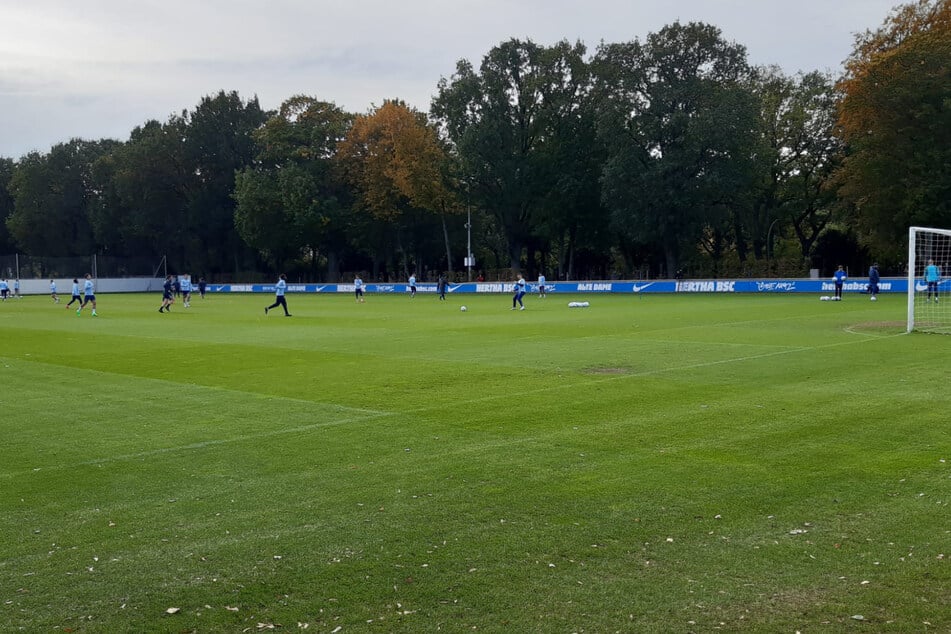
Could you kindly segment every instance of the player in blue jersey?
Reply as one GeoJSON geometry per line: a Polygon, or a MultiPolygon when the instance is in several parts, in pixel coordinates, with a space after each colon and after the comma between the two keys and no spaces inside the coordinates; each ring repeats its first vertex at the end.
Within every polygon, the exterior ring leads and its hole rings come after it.
{"type": "Polygon", "coordinates": [[[265,314],[267,315],[270,310],[279,306],[283,307],[284,312],[287,317],[293,316],[288,311],[285,295],[287,287],[286,276],[285,274],[281,274],[275,286],[275,302],[271,305],[265,308],[265,314]]]}
{"type": "Polygon", "coordinates": [[[170,312],[170,306],[174,303],[173,286],[172,276],[168,274],[163,285],[163,296],[162,303],[158,311],[159,313],[170,312]]]}
{"type": "Polygon", "coordinates": [[[355,301],[359,303],[364,303],[364,282],[359,276],[355,276],[354,283],[355,301]]]}
{"type": "Polygon", "coordinates": [[[56,284],[55,280],[51,279],[50,282],[50,291],[51,297],[55,303],[59,303],[59,298],[57,292],[56,284]]]}
{"type": "Polygon", "coordinates": [[[92,316],[97,316],[96,307],[96,301],[94,284],[92,280],[91,275],[87,273],[85,277],[83,289],[84,297],[83,302],[77,310],[76,312],[77,316],[81,315],[82,310],[86,305],[91,304],[92,306],[92,316]]]}
{"type": "Polygon", "coordinates": [[[546,278],[544,274],[539,274],[538,279],[538,290],[539,298],[544,298],[547,296],[546,285],[546,278]]]}
{"type": "Polygon", "coordinates": [[[874,301],[877,300],[877,295],[879,291],[880,276],[877,263],[871,265],[869,272],[869,280],[868,289],[871,296],[870,300],[874,301]]]}
{"type": "Polygon", "coordinates": [[[416,278],[415,274],[410,276],[408,281],[409,291],[411,295],[411,299],[415,297],[417,291],[416,282],[416,278]]]}
{"type": "Polygon", "coordinates": [[[3,279],[0,279],[0,300],[4,301],[7,299],[9,292],[9,286],[7,280],[3,279]]]}
{"type": "Polygon", "coordinates": [[[928,301],[932,301],[932,295],[935,303],[938,303],[938,287],[940,280],[940,269],[935,265],[933,260],[929,260],[928,264],[925,269],[925,281],[927,285],[928,301]]]}
{"type": "Polygon", "coordinates": [[[66,306],[66,309],[69,309],[74,302],[78,302],[78,306],[82,306],[82,299],[81,295],[80,284],[77,278],[74,278],[72,282],[71,299],[66,306]]]}
{"type": "Polygon", "coordinates": [[[522,275],[518,273],[518,279],[513,287],[512,310],[516,309],[517,304],[520,310],[524,310],[523,298],[526,292],[526,283],[522,275]]]}
{"type": "Polygon", "coordinates": [[[441,274],[438,279],[437,284],[438,299],[444,302],[446,298],[445,296],[448,289],[448,282],[446,276],[441,274]]]}
{"type": "Polygon", "coordinates": [[[13,287],[14,295],[17,299],[21,299],[20,290],[20,282],[19,278],[15,278],[13,287]]]}
{"type": "Polygon", "coordinates": [[[181,277],[180,282],[182,296],[183,302],[183,306],[186,308],[190,307],[190,299],[191,297],[192,285],[190,276],[186,275],[181,277]]]}
{"type": "Polygon", "coordinates": [[[839,265],[834,274],[833,278],[835,289],[835,299],[840,300],[842,299],[842,293],[844,282],[847,276],[842,265],[839,265]]]}

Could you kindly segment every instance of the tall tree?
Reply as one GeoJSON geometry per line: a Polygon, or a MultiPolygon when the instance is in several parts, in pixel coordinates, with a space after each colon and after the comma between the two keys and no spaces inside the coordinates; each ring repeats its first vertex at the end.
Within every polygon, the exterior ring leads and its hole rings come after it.
{"type": "Polygon", "coordinates": [[[620,231],[636,242],[662,245],[668,275],[676,271],[683,253],[698,249],[705,237],[713,254],[722,251],[728,223],[727,205],[735,203],[748,186],[751,175],[750,157],[757,124],[756,103],[744,85],[749,72],[744,46],[724,41],[718,28],[700,23],[674,24],[648,36],[644,42],[602,45],[595,60],[598,94],[603,114],[598,127],[609,152],[603,175],[603,196],[620,231]]]}
{"type": "Polygon", "coordinates": [[[105,199],[97,212],[102,215],[93,223],[101,233],[116,222],[119,228],[109,229],[110,233],[119,232],[125,255],[167,256],[172,263],[182,266],[188,262],[189,243],[188,200],[189,191],[194,175],[185,158],[184,146],[187,124],[185,117],[175,115],[163,124],[153,120],[134,129],[128,142],[119,147],[97,167],[97,176],[105,199]]]}
{"type": "Polygon", "coordinates": [[[534,230],[542,250],[541,272],[549,274],[556,272],[560,278],[576,279],[579,273],[605,276],[611,257],[614,233],[611,229],[609,212],[602,203],[600,181],[602,167],[606,157],[603,144],[598,141],[596,127],[596,107],[589,90],[580,99],[578,108],[555,120],[555,128],[544,148],[547,163],[558,167],[552,179],[534,230]],[[600,271],[592,271],[582,267],[593,265],[595,261],[602,266],[600,271]]]}
{"type": "Polygon", "coordinates": [[[768,256],[775,236],[790,230],[796,235],[804,260],[809,257],[817,239],[833,218],[836,209],[834,188],[830,186],[831,176],[841,157],[841,142],[835,134],[836,95],[832,78],[819,72],[787,76],[777,68],[759,68],[752,82],[752,90],[758,98],[761,114],[760,137],[756,150],[756,177],[745,206],[737,208],[736,226],[738,245],[751,244],[754,257],[768,256]]]}
{"type": "Polygon", "coordinates": [[[849,150],[838,176],[841,196],[857,210],[856,221],[862,236],[869,244],[886,253],[900,251],[909,225],[951,227],[951,135],[951,99],[948,88],[951,83],[951,0],[918,0],[895,9],[880,28],[858,37],[839,87],[843,95],[839,109],[838,124],[849,150]]]}
{"type": "Polygon", "coordinates": [[[233,196],[236,172],[251,164],[254,157],[254,143],[251,134],[263,125],[267,116],[255,98],[244,102],[236,92],[222,92],[203,98],[197,107],[189,113],[184,140],[185,161],[194,177],[187,191],[188,263],[191,267],[210,272],[241,269],[248,249],[238,234],[234,224],[235,200],[233,196]]]}
{"type": "Polygon", "coordinates": [[[32,152],[21,159],[11,180],[10,188],[14,196],[14,209],[7,219],[6,224],[18,247],[31,254],[58,256],[90,255],[98,250],[88,215],[92,163],[116,145],[115,141],[87,141],[75,139],[67,143],[54,145],[48,154],[32,152]]]}
{"type": "Polygon", "coordinates": [[[257,150],[255,163],[237,173],[235,188],[235,225],[243,239],[262,254],[276,268],[284,268],[292,260],[307,256],[315,276],[319,258],[326,258],[329,278],[336,279],[338,274],[337,258],[346,247],[349,194],[335,168],[334,156],[352,121],[352,116],[333,104],[304,96],[295,96],[283,103],[279,111],[254,133],[257,150]]]}
{"type": "Polygon", "coordinates": [[[0,254],[12,253],[14,249],[14,244],[7,228],[6,221],[14,211],[14,198],[11,188],[11,183],[16,165],[12,159],[4,158],[0,157],[0,254]]]}
{"type": "Polygon", "coordinates": [[[448,268],[452,271],[452,259],[444,215],[459,211],[459,204],[450,187],[450,160],[446,149],[440,141],[437,130],[429,124],[424,114],[410,108],[400,101],[388,101],[370,114],[356,117],[346,137],[340,144],[337,158],[355,193],[355,204],[375,219],[392,227],[393,231],[385,233],[395,236],[397,249],[404,253],[404,274],[408,272],[407,258],[415,260],[419,269],[419,243],[432,233],[433,221],[438,218],[444,235],[448,268]]]}
{"type": "Polygon", "coordinates": [[[458,154],[469,192],[475,204],[495,216],[508,241],[511,267],[519,268],[523,248],[536,238],[537,221],[558,170],[544,149],[558,129],[558,122],[576,111],[588,87],[588,71],[584,60],[585,46],[564,41],[550,47],[513,39],[494,48],[483,58],[478,74],[468,60],[459,61],[452,79],[440,79],[437,96],[433,101],[431,112],[441,123],[458,154]]]}

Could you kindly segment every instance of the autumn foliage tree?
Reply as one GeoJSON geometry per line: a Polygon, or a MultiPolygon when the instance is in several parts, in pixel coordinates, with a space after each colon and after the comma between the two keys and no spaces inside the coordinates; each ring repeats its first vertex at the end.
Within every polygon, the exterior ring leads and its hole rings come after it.
{"type": "Polygon", "coordinates": [[[848,146],[847,157],[837,175],[840,195],[856,209],[855,218],[863,239],[883,252],[901,245],[909,224],[951,227],[951,98],[951,0],[921,0],[896,8],[879,29],[859,36],[839,86],[842,94],[838,115],[839,129],[848,146]]]}
{"type": "Polygon", "coordinates": [[[441,221],[446,248],[448,268],[452,269],[452,261],[444,215],[459,211],[456,199],[449,186],[449,156],[439,139],[436,129],[428,123],[426,115],[411,108],[401,101],[386,101],[382,106],[366,115],[358,116],[338,148],[337,160],[354,192],[357,208],[396,231],[385,231],[378,238],[395,237],[395,249],[404,255],[403,262],[404,274],[409,267],[407,259],[418,262],[418,254],[413,252],[422,232],[436,216],[441,221]],[[404,236],[408,236],[409,243],[404,245],[404,236]]]}

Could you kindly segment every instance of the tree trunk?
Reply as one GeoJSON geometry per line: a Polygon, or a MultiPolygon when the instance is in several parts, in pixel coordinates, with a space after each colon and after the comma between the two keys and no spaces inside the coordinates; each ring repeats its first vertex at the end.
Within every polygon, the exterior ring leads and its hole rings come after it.
{"type": "Polygon", "coordinates": [[[333,283],[339,281],[339,276],[337,255],[335,251],[329,250],[327,253],[327,263],[328,268],[327,275],[327,281],[333,283]]]}
{"type": "Polygon", "coordinates": [[[510,241],[509,248],[510,268],[517,271],[521,269],[521,263],[522,245],[514,241],[510,241]]]}
{"type": "Polygon", "coordinates": [[[664,247],[665,252],[666,270],[664,273],[664,277],[668,278],[672,277],[672,272],[677,270],[678,255],[676,247],[672,245],[668,242],[664,247]]]}
{"type": "Polygon", "coordinates": [[[451,252],[449,236],[445,218],[445,216],[441,216],[442,225],[444,236],[447,260],[448,273],[450,278],[452,277],[453,269],[451,252]]]}

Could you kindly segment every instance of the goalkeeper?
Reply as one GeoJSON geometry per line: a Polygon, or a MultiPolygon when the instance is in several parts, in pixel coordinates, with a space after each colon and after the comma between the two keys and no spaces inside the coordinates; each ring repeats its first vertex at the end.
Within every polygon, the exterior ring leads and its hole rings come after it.
{"type": "Polygon", "coordinates": [[[929,260],[928,264],[925,269],[925,281],[927,285],[928,301],[932,301],[932,294],[936,304],[938,301],[938,286],[940,279],[940,269],[935,265],[933,260],[929,260]]]}
{"type": "Polygon", "coordinates": [[[835,294],[834,296],[836,300],[841,300],[844,282],[847,278],[847,275],[842,265],[839,265],[833,276],[835,294]]]}

